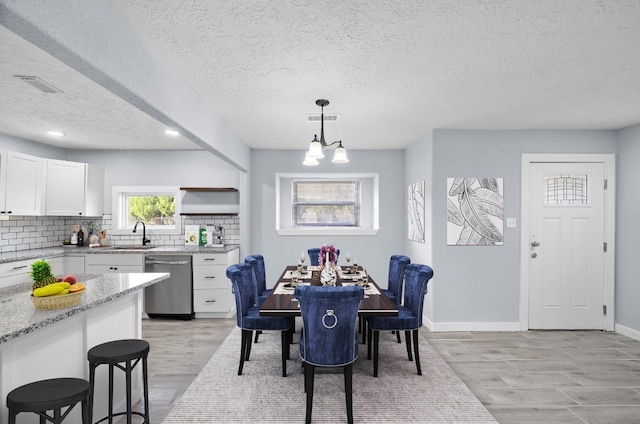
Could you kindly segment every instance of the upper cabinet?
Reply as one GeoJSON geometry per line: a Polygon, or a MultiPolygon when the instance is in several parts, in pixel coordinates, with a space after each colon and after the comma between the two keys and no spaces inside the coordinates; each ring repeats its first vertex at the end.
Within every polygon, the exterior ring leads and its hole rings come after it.
{"type": "Polygon", "coordinates": [[[45,168],[45,159],[11,151],[1,152],[6,158],[6,174],[2,171],[5,178],[2,183],[4,206],[0,209],[0,213],[7,214],[31,216],[34,215],[42,215],[44,210],[44,189],[43,185],[45,168]]]}
{"type": "Polygon", "coordinates": [[[104,191],[104,172],[103,168],[88,164],[69,161],[46,159],[46,215],[57,216],[99,216],[103,215],[104,191]]]}
{"type": "Polygon", "coordinates": [[[238,215],[239,209],[239,193],[237,189],[233,188],[194,187],[180,187],[180,190],[184,192],[182,200],[182,207],[180,215],[186,216],[207,215],[226,215],[233,216],[238,215]]]}
{"type": "Polygon", "coordinates": [[[24,216],[102,216],[104,207],[104,168],[89,164],[42,158],[15,152],[0,150],[0,214],[24,216]]]}

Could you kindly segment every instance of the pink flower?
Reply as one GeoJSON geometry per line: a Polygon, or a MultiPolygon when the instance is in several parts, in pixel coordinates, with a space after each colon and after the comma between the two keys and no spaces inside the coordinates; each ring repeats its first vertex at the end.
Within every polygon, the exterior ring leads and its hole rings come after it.
{"type": "Polygon", "coordinates": [[[330,244],[325,244],[321,247],[319,255],[319,264],[321,265],[325,265],[326,260],[327,256],[327,253],[329,253],[329,262],[335,265],[337,261],[337,253],[335,248],[334,245],[330,244]]]}

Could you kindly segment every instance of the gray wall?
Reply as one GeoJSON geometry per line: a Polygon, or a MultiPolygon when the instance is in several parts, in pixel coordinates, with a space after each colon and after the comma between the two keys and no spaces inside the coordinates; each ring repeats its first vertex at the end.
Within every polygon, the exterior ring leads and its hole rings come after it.
{"type": "Polygon", "coordinates": [[[513,323],[519,321],[519,304],[520,266],[519,262],[520,218],[520,189],[521,157],[522,153],[616,153],[616,133],[612,131],[517,131],[435,130],[433,134],[433,232],[430,241],[433,246],[433,265],[436,277],[433,286],[433,321],[440,323],[513,323]],[[486,177],[504,177],[504,216],[518,218],[517,228],[504,228],[504,246],[486,247],[446,246],[446,185],[448,177],[486,177]]]}
{"type": "Polygon", "coordinates": [[[65,160],[67,153],[65,149],[59,148],[20,138],[0,133],[0,149],[21,153],[28,154],[33,156],[54,159],[65,160]]]}
{"type": "MultiPolygon", "coordinates": [[[[325,243],[331,243],[341,250],[341,257],[348,250],[366,267],[374,278],[386,288],[387,283],[388,263],[390,255],[404,252],[404,241],[406,237],[406,223],[404,177],[404,154],[401,150],[389,151],[349,151],[350,163],[338,165],[331,162],[330,155],[321,160],[321,164],[312,168],[302,165],[304,150],[288,151],[252,150],[250,183],[251,189],[251,235],[250,254],[264,254],[267,274],[267,284],[270,288],[279,276],[284,266],[296,263],[300,250],[321,246],[325,243]],[[380,204],[379,233],[375,236],[279,236],[275,230],[275,185],[276,173],[379,173],[380,204]]],[[[339,263],[345,263],[343,258],[339,263]]]]}
{"type": "MultiPolygon", "coordinates": [[[[408,240],[408,232],[405,227],[405,254],[410,257],[412,262],[433,266],[433,253],[432,249],[433,229],[432,217],[433,213],[432,175],[433,171],[433,133],[429,132],[408,148],[404,152],[406,166],[405,171],[405,206],[408,200],[408,185],[421,181],[425,181],[425,242],[421,243],[408,240]]],[[[433,321],[433,293],[438,290],[438,279],[439,273],[434,270],[434,276],[428,284],[427,295],[425,299],[424,314],[428,321],[433,321]]]]}
{"type": "Polygon", "coordinates": [[[638,191],[640,176],[640,124],[618,131],[617,182],[616,239],[616,314],[615,319],[616,325],[622,325],[640,333],[640,316],[638,305],[640,297],[640,287],[638,275],[638,259],[640,255],[640,204],[638,198],[638,191]]]}
{"type": "Polygon", "coordinates": [[[76,150],[68,152],[68,160],[91,163],[105,168],[105,213],[111,213],[112,201],[111,187],[116,186],[185,186],[208,187],[232,187],[247,190],[239,185],[239,175],[242,173],[208,151],[112,151],[76,150]]]}

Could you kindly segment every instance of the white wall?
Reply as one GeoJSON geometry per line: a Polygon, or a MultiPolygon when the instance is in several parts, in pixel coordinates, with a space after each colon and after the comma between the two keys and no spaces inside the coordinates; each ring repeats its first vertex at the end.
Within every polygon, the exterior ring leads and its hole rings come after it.
{"type": "Polygon", "coordinates": [[[252,154],[251,167],[251,242],[249,254],[262,254],[265,258],[268,288],[272,286],[286,265],[296,264],[300,250],[306,250],[311,247],[319,247],[325,243],[333,244],[342,251],[338,264],[345,264],[343,253],[349,250],[370,273],[374,279],[386,288],[387,282],[389,257],[394,254],[403,254],[406,235],[406,223],[404,179],[404,154],[402,150],[388,151],[349,151],[350,162],[346,164],[333,164],[329,157],[322,159],[320,166],[308,167],[302,165],[304,150],[290,151],[254,150],[252,154]],[[380,206],[379,233],[375,236],[279,236],[275,230],[275,174],[284,173],[379,173],[380,206]]]}

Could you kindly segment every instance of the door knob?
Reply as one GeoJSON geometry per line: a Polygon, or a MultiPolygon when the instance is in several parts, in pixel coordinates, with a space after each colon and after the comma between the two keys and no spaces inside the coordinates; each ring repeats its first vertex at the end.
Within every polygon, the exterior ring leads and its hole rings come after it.
{"type": "Polygon", "coordinates": [[[531,258],[537,258],[537,253],[532,253],[531,256],[531,258]]]}
{"type": "Polygon", "coordinates": [[[540,243],[536,241],[532,241],[531,244],[532,247],[536,247],[540,246],[540,243]]]}

